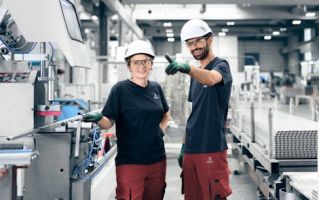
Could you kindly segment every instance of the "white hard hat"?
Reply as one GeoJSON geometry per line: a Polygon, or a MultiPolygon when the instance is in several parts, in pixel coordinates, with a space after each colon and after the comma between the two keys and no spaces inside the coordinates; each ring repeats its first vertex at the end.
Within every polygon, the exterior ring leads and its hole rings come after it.
{"type": "Polygon", "coordinates": [[[198,19],[192,19],[185,23],[181,30],[181,41],[185,41],[189,39],[203,36],[209,33],[213,33],[211,29],[208,25],[207,23],[202,20],[198,19]]]}
{"type": "Polygon", "coordinates": [[[136,54],[146,54],[154,58],[155,56],[153,49],[150,43],[143,40],[135,40],[129,44],[127,49],[125,53],[125,60],[126,60],[130,57],[136,54]]]}

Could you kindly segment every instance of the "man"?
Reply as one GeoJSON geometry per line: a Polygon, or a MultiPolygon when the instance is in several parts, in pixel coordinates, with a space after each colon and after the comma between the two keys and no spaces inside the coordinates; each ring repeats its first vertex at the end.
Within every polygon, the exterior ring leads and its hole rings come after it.
{"type": "Polygon", "coordinates": [[[231,194],[231,190],[229,186],[229,170],[227,160],[227,144],[225,136],[225,125],[227,114],[232,82],[232,78],[228,62],[217,57],[212,50],[213,38],[213,33],[207,23],[198,19],[191,19],[182,27],[181,34],[181,39],[186,45],[188,49],[195,59],[199,61],[200,66],[196,67],[185,63],[180,63],[170,60],[170,64],[166,67],[165,72],[169,75],[173,75],[180,71],[191,76],[191,82],[188,99],[192,104],[192,111],[187,121],[185,142],[183,159],[182,165],[184,177],[185,200],[224,200],[231,194]]]}

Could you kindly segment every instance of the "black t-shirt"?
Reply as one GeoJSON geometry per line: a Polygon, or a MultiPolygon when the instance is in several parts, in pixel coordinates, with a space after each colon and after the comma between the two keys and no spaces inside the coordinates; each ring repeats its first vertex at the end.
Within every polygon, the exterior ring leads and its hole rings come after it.
{"type": "Polygon", "coordinates": [[[166,158],[163,139],[161,135],[159,125],[164,115],[169,109],[162,89],[158,83],[149,80],[147,87],[142,87],[129,80],[125,80],[117,83],[111,90],[110,94],[103,110],[102,114],[110,119],[114,120],[116,124],[116,129],[118,153],[116,159],[116,165],[127,164],[150,164],[158,162],[166,158]]]}
{"type": "Polygon", "coordinates": [[[209,63],[205,68],[207,70],[217,70],[222,76],[222,81],[219,83],[212,86],[203,85],[192,77],[189,94],[189,101],[192,102],[192,111],[187,121],[186,129],[185,148],[185,153],[206,153],[227,150],[227,144],[225,136],[225,126],[228,110],[228,105],[231,91],[232,77],[230,70],[229,65],[226,61],[217,57],[209,63]]]}

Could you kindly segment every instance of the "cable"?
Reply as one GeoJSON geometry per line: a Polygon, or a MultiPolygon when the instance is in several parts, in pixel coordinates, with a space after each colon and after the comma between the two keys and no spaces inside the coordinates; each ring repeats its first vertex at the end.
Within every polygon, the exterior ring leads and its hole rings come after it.
{"type": "Polygon", "coordinates": [[[51,48],[51,55],[50,62],[53,62],[54,53],[54,49],[52,44],[50,41],[49,44],[51,48]]]}
{"type": "MultiPolygon", "coordinates": [[[[84,159],[79,163],[75,166],[72,174],[72,178],[77,179],[75,178],[80,178],[81,180],[85,180],[94,178],[95,176],[96,175],[90,176],[92,175],[86,175],[85,172],[89,166],[99,163],[93,160],[93,150],[96,150],[101,149],[101,141],[99,132],[98,127],[94,127],[92,131],[93,135],[92,138],[92,142],[90,146],[89,147],[89,152],[86,158],[84,159]]],[[[101,170],[102,169],[98,169],[94,174],[95,174],[101,170]]]]}
{"type": "MultiPolygon", "coordinates": [[[[21,52],[17,51],[17,52],[25,54],[29,54],[35,47],[37,44],[37,42],[36,42],[34,43],[33,43],[31,47],[29,47],[31,48],[26,51],[28,52],[23,52],[25,51],[21,52]]],[[[18,50],[23,48],[29,44],[30,43],[26,43],[26,44],[18,48],[14,48],[11,50],[18,50]]]]}
{"type": "Polygon", "coordinates": [[[7,47],[9,51],[15,54],[27,54],[31,52],[35,47],[37,44],[38,43],[33,43],[32,47],[26,52],[16,51],[23,48],[27,45],[27,43],[23,46],[18,48],[14,48],[10,47],[12,45],[9,45],[6,43],[1,39],[0,39],[2,43],[6,46],[6,49],[7,47]]]}

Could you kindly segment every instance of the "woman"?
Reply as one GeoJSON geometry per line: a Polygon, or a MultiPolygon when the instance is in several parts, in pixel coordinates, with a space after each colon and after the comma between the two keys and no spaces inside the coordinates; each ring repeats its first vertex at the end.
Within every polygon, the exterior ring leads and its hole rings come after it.
{"type": "Polygon", "coordinates": [[[109,96],[101,115],[100,113],[89,113],[84,116],[84,121],[97,121],[101,128],[108,129],[116,122],[116,129],[118,153],[116,159],[116,174],[117,180],[116,199],[125,200],[159,200],[163,199],[166,183],[165,184],[166,168],[166,158],[163,139],[163,131],[166,127],[169,119],[168,106],[161,87],[158,83],[148,80],[153,65],[154,53],[150,44],[140,39],[129,44],[128,48],[125,54],[125,59],[128,68],[131,74],[131,78],[119,82],[112,88],[109,96]]]}

